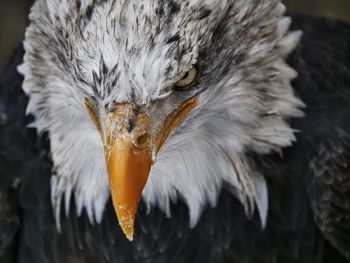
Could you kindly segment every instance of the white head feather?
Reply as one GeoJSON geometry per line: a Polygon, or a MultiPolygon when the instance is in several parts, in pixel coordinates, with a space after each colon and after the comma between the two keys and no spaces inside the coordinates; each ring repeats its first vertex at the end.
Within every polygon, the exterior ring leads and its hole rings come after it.
{"type": "Polygon", "coordinates": [[[63,197],[68,212],[71,195],[75,196],[78,214],[85,208],[91,221],[101,222],[105,205],[109,197],[109,187],[102,142],[84,107],[84,97],[94,98],[99,116],[103,117],[107,108],[114,103],[127,101],[150,110],[155,120],[164,119],[165,113],[172,110],[181,96],[168,89],[176,77],[203,58],[205,65],[195,90],[199,92],[199,103],[183,122],[174,130],[161,149],[153,166],[143,194],[143,199],[150,208],[156,204],[170,217],[170,202],[180,197],[185,201],[189,208],[191,226],[195,226],[206,204],[214,206],[223,186],[229,187],[245,208],[247,215],[251,216],[257,206],[263,226],[266,221],[268,206],[267,189],[264,177],[256,168],[247,153],[266,154],[291,145],[295,137],[287,122],[289,118],[302,115],[298,109],[303,104],[294,95],[290,83],[297,73],[287,65],[285,60],[297,44],[300,36],[299,32],[289,33],[290,19],[284,17],[284,7],[279,0],[209,0],[165,1],[157,0],[139,1],[135,0],[103,1],[37,0],[32,9],[30,17],[31,23],[26,34],[24,64],[19,68],[25,77],[23,88],[30,98],[28,112],[35,116],[34,126],[41,132],[49,131],[54,168],[51,182],[52,200],[56,218],[60,217],[60,205],[63,197]]]}

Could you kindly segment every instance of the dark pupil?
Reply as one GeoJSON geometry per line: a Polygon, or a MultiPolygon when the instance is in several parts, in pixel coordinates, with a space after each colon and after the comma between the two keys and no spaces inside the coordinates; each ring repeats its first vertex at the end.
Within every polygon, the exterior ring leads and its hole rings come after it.
{"type": "Polygon", "coordinates": [[[190,72],[186,72],[186,73],[183,77],[182,79],[186,79],[188,77],[189,73],[190,72]]]}

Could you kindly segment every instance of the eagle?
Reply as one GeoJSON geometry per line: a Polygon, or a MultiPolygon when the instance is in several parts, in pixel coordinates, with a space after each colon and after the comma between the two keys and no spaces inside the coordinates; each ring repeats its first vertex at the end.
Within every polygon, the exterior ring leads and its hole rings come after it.
{"type": "Polygon", "coordinates": [[[40,263],[141,262],[211,262],[246,263],[350,262],[350,25],[337,20],[287,13],[281,0],[36,0],[31,10],[23,44],[19,45],[0,81],[0,262],[40,263]]]}

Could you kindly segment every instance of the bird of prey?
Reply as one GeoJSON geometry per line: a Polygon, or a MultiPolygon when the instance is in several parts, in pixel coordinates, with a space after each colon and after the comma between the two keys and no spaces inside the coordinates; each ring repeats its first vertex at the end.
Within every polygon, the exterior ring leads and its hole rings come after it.
{"type": "Polygon", "coordinates": [[[277,0],[36,0],[31,10],[24,43],[18,49],[0,80],[0,256],[2,262],[36,263],[145,262],[240,262],[244,263],[329,262],[349,262],[350,255],[350,26],[343,22],[321,18],[287,14],[284,5],[277,0]]]}

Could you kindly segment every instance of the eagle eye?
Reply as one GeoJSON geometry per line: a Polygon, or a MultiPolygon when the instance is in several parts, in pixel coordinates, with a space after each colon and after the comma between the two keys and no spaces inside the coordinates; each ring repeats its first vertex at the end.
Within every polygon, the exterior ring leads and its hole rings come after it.
{"type": "Polygon", "coordinates": [[[194,82],[194,81],[196,78],[198,71],[196,67],[194,65],[193,67],[189,69],[189,71],[184,74],[182,78],[175,83],[175,87],[180,88],[186,87],[187,86],[194,82]]]}

